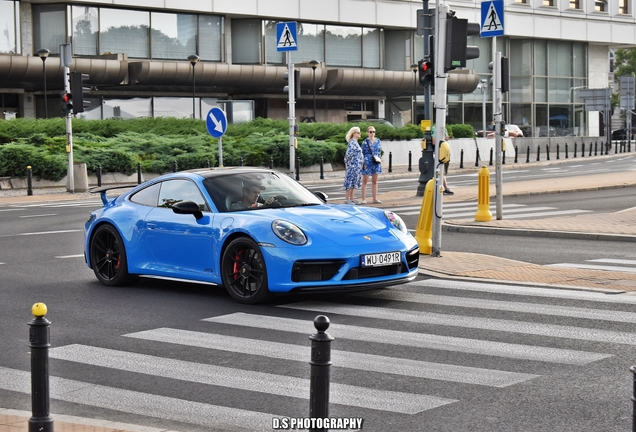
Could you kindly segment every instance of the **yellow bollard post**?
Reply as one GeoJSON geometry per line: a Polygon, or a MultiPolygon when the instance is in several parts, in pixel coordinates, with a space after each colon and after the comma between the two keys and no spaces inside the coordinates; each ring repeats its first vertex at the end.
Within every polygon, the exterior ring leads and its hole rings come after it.
{"type": "Polygon", "coordinates": [[[478,174],[478,209],[475,215],[475,221],[492,221],[492,213],[490,212],[489,195],[490,172],[486,166],[482,166],[478,174]]]}
{"type": "Polygon", "coordinates": [[[425,254],[430,255],[432,252],[432,227],[433,215],[434,179],[430,179],[427,183],[425,189],[420,213],[416,230],[415,237],[419,244],[420,254],[425,254]]]}

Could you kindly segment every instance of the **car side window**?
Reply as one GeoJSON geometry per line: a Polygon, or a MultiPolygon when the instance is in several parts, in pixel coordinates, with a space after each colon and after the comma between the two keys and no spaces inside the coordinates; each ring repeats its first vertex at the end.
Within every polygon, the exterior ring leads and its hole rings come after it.
{"type": "Polygon", "coordinates": [[[209,211],[206,203],[197,185],[189,180],[181,179],[177,180],[170,180],[162,182],[158,202],[158,207],[163,207],[170,208],[176,203],[184,201],[192,201],[196,203],[202,211],[209,211]]]}
{"type": "Polygon", "coordinates": [[[156,183],[137,192],[130,197],[130,201],[142,205],[155,207],[157,206],[160,187],[160,183],[156,183]]]}

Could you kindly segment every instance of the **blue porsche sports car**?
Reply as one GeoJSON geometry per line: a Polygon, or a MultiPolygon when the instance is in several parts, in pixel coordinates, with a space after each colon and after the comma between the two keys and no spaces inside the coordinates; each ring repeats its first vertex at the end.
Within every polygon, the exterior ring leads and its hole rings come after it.
{"type": "Polygon", "coordinates": [[[395,213],[377,208],[328,204],[326,195],[319,192],[313,193],[287,175],[268,169],[238,167],[225,169],[206,169],[168,174],[148,181],[115,198],[107,196],[108,186],[92,190],[101,193],[103,207],[93,212],[85,225],[85,259],[99,281],[106,285],[123,285],[132,283],[140,276],[223,285],[235,300],[242,303],[257,303],[265,300],[275,293],[306,290],[351,290],[382,287],[410,281],[417,276],[419,255],[418,243],[395,213]]]}

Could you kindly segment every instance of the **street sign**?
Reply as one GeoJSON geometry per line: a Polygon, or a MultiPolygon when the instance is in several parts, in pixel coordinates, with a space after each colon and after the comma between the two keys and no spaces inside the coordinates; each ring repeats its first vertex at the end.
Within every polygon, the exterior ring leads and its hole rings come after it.
{"type": "Polygon", "coordinates": [[[277,52],[293,51],[298,50],[297,39],[297,22],[281,22],[276,25],[277,52]]]}
{"type": "Polygon", "coordinates": [[[219,138],[225,134],[227,127],[227,118],[225,112],[221,109],[217,107],[213,107],[208,113],[206,119],[206,126],[208,131],[211,136],[215,138],[219,138]]]}
{"type": "Polygon", "coordinates": [[[633,110],[634,108],[635,89],[634,84],[635,79],[634,76],[629,75],[625,76],[620,76],[620,108],[624,110],[633,110]]]}
{"type": "Polygon", "coordinates": [[[491,1],[483,1],[481,4],[481,38],[500,36],[504,35],[504,0],[493,0],[491,1]]]}
{"type": "Polygon", "coordinates": [[[582,89],[578,91],[578,97],[584,101],[586,111],[606,111],[610,110],[611,106],[610,98],[611,96],[611,88],[597,88],[595,89],[582,89]]]}

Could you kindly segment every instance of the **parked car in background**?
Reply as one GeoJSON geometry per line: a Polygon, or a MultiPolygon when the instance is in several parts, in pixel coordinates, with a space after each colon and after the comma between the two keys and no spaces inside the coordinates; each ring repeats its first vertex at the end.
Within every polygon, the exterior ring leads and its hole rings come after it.
{"type": "MultiPolygon", "coordinates": [[[[495,124],[491,124],[487,126],[486,131],[486,138],[493,138],[495,135],[495,124]]],[[[479,130],[474,133],[478,137],[484,137],[484,135],[483,130],[479,130]]]]}
{"type": "Polygon", "coordinates": [[[506,131],[508,132],[508,136],[511,138],[519,137],[523,137],[524,135],[523,131],[516,125],[512,124],[507,124],[506,127],[506,131]]]}
{"type": "MultiPolygon", "coordinates": [[[[612,140],[623,140],[627,139],[627,130],[626,128],[622,128],[616,130],[612,132],[611,137],[612,140]]],[[[636,135],[636,127],[632,127],[631,130],[631,139],[634,139],[636,135]]]]}

